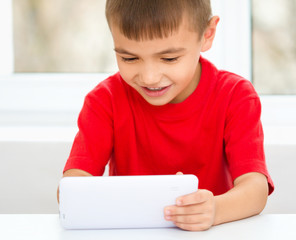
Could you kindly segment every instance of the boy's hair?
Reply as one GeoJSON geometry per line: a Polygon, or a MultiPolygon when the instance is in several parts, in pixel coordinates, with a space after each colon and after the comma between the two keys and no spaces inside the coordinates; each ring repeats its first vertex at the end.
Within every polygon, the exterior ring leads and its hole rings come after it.
{"type": "Polygon", "coordinates": [[[114,25],[118,27],[124,36],[130,39],[138,41],[143,40],[167,37],[175,31],[177,31],[184,17],[186,17],[189,23],[189,28],[199,34],[200,39],[207,26],[212,14],[210,0],[106,0],[106,16],[110,29],[114,25]]]}

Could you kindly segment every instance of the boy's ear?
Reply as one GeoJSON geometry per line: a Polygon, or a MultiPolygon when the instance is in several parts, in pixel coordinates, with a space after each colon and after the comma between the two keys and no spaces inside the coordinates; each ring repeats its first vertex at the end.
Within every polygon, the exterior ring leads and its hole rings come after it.
{"type": "Polygon", "coordinates": [[[212,47],[213,41],[215,37],[216,29],[220,19],[218,16],[213,16],[209,22],[208,26],[204,32],[203,35],[202,42],[203,40],[202,47],[201,51],[204,52],[208,50],[212,47]]]}

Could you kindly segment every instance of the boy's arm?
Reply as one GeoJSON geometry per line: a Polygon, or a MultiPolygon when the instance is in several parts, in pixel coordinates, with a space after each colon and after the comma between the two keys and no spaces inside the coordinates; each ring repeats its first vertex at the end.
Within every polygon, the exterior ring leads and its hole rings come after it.
{"type": "Polygon", "coordinates": [[[85,171],[78,169],[70,169],[66,171],[65,171],[63,175],[63,177],[78,176],[91,176],[93,175],[85,171]]]}
{"type": "Polygon", "coordinates": [[[233,188],[226,193],[218,196],[213,196],[212,192],[205,190],[199,190],[194,193],[179,197],[176,201],[176,205],[167,207],[165,209],[165,218],[170,221],[174,221],[175,225],[185,230],[197,231],[209,229],[212,226],[227,222],[238,220],[258,214],[264,209],[268,195],[268,185],[266,177],[262,173],[251,172],[243,175],[235,179],[233,188]]]}
{"type": "Polygon", "coordinates": [[[226,193],[215,197],[216,211],[214,225],[217,225],[223,223],[248,217],[259,214],[264,208],[266,204],[268,196],[268,182],[266,176],[260,173],[252,172],[243,175],[235,179],[234,183],[234,187],[226,193]]]}
{"type": "MultiPolygon", "coordinates": [[[[78,169],[70,169],[66,171],[65,171],[63,175],[63,177],[69,177],[73,176],[71,177],[78,176],[92,176],[91,174],[85,171],[78,169]]],[[[57,193],[57,200],[59,204],[59,188],[58,186],[57,193]]]]}

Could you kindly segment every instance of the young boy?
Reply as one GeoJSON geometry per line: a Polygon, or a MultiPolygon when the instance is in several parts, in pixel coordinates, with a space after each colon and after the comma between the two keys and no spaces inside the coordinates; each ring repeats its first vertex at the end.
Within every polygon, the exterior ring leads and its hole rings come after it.
{"type": "Polygon", "coordinates": [[[260,119],[261,107],[259,98],[250,82],[237,75],[225,71],[217,70],[213,64],[201,57],[200,53],[211,49],[219,18],[211,16],[210,0],[106,0],[106,16],[113,37],[119,72],[102,82],[88,94],[78,120],[79,131],[76,137],[68,160],[64,170],[64,176],[79,176],[102,175],[109,162],[109,175],[153,175],[182,173],[187,174],[195,174],[199,179],[200,190],[188,195],[176,198],[176,205],[164,207],[164,219],[174,222],[181,229],[194,231],[205,230],[215,225],[244,218],[258,214],[263,210],[268,196],[273,190],[273,184],[266,168],[263,146],[263,134],[260,119]]]}

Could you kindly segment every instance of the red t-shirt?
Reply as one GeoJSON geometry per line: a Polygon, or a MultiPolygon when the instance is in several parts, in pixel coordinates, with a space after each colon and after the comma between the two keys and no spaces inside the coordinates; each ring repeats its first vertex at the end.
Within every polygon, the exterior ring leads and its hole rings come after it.
{"type": "Polygon", "coordinates": [[[67,161],[64,171],[75,168],[86,171],[93,175],[103,175],[106,164],[110,164],[109,175],[151,175],[174,174],[180,171],[186,174],[195,174],[199,179],[199,188],[211,190],[215,195],[223,194],[233,187],[233,180],[243,174],[250,172],[260,172],[267,176],[269,184],[269,193],[273,192],[273,184],[266,167],[263,145],[263,136],[262,125],[260,121],[261,109],[260,100],[251,83],[239,76],[225,71],[219,71],[206,59],[201,58],[202,71],[200,81],[195,91],[183,102],[176,104],[168,104],[161,106],[154,106],[145,101],[141,95],[124,81],[118,73],[101,82],[98,86],[87,95],[78,120],[79,131],[75,138],[70,155],[67,161]]]}

